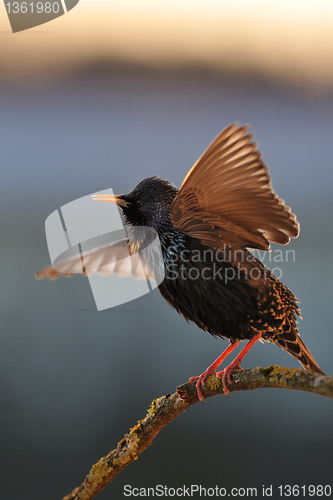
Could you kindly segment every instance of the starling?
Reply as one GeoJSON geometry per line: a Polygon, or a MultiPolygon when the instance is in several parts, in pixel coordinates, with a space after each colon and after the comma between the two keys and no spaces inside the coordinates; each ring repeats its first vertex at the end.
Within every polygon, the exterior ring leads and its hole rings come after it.
{"type": "MultiPolygon", "coordinates": [[[[222,378],[225,395],[229,392],[226,382],[232,383],[231,373],[236,369],[241,369],[240,364],[246,354],[258,339],[275,343],[298,360],[305,369],[324,374],[301,339],[297,327],[297,318],[300,314],[297,298],[280,280],[255,257],[251,250],[269,250],[271,242],[285,245],[299,234],[299,225],[295,216],[272,189],[268,170],[247,127],[232,124],[220,133],[188,173],[179,189],[169,182],[158,177],[145,178],[126,195],[96,195],[94,199],[115,203],[120,207],[126,226],[131,229],[142,226],[152,228],[157,232],[161,246],[165,276],[158,288],[165,300],[188,321],[194,322],[198,327],[216,337],[227,338],[230,346],[199,376],[190,378],[190,382],[195,382],[199,399],[203,401],[201,387],[212,373],[222,378]],[[222,371],[216,371],[224,359],[236,348],[240,341],[247,341],[246,345],[234,360],[222,371]]],[[[37,278],[49,277],[54,279],[61,274],[69,275],[76,272],[74,260],[66,262],[61,271],[49,267],[36,274],[37,278]]],[[[118,252],[121,245],[132,247],[139,243],[139,237],[135,236],[130,245],[128,240],[114,246],[114,252],[118,252]]],[[[106,251],[102,248],[93,251],[86,257],[93,259],[106,251]]],[[[95,272],[102,268],[102,264],[95,266],[95,272]]]]}

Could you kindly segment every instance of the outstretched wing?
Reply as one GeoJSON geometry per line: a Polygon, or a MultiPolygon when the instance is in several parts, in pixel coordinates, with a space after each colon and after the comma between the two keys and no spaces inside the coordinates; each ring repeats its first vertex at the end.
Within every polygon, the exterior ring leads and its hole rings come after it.
{"type": "Polygon", "coordinates": [[[114,274],[124,276],[131,276],[140,279],[154,278],[154,276],[149,276],[149,269],[144,269],[140,255],[138,250],[133,254],[127,238],[115,243],[102,246],[76,256],[57,263],[55,267],[49,266],[36,273],[36,279],[42,279],[47,278],[51,280],[56,279],[62,275],[66,277],[71,277],[77,274],[89,275],[94,274],[109,275],[114,274]]]}
{"type": "Polygon", "coordinates": [[[269,173],[261,158],[261,154],[257,149],[257,144],[252,141],[253,136],[247,132],[248,127],[232,124],[220,133],[188,173],[171,207],[171,218],[174,225],[183,232],[200,239],[203,243],[219,247],[226,243],[261,249],[269,249],[269,242],[284,244],[288,243],[291,237],[298,237],[299,227],[296,217],[272,189],[269,173]]]}

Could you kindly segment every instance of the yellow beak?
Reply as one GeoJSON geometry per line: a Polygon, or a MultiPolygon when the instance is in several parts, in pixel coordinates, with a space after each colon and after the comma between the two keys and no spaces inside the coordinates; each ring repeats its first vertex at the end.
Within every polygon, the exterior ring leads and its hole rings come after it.
{"type": "Polygon", "coordinates": [[[100,195],[94,195],[92,196],[93,200],[98,201],[102,201],[116,204],[122,207],[126,207],[130,204],[120,196],[122,195],[112,195],[102,194],[100,195]]]}

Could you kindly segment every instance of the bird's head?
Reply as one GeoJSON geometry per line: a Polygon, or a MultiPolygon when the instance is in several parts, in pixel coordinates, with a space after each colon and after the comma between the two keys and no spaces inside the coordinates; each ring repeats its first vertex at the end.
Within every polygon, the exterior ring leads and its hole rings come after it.
{"type": "Polygon", "coordinates": [[[171,204],[178,192],[178,189],[170,183],[158,177],[150,177],[143,180],[134,187],[130,193],[123,195],[96,195],[92,198],[96,200],[115,203],[121,208],[125,218],[126,223],[133,226],[148,226],[157,229],[171,224],[170,219],[170,212],[171,204]]]}

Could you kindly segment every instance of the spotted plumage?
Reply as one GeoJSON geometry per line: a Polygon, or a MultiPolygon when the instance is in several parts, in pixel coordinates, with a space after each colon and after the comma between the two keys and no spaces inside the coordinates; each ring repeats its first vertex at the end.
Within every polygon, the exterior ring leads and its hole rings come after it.
{"type": "MultiPolygon", "coordinates": [[[[275,343],[297,359],[306,369],[319,373],[323,373],[301,339],[297,329],[297,318],[300,314],[297,297],[251,253],[250,249],[269,250],[270,242],[285,244],[299,233],[299,226],[293,213],[273,191],[267,169],[247,127],[233,124],[226,128],[213,142],[186,176],[180,189],[158,177],[144,179],[129,194],[117,196],[103,195],[95,199],[116,203],[121,208],[127,227],[133,231],[132,243],[124,242],[123,248],[141,246],[140,227],[148,227],[157,232],[161,246],[165,278],[159,285],[160,292],[170,305],[188,321],[194,322],[198,327],[214,336],[229,339],[230,345],[214,363],[198,377],[190,378],[197,383],[198,396],[202,400],[201,386],[209,375],[215,372],[226,356],[244,339],[249,342],[231,364],[217,375],[223,377],[224,391],[228,393],[226,381],[232,382],[231,375],[233,370],[240,367],[240,363],[253,344],[259,339],[275,343]]],[[[94,272],[104,272],[109,269],[105,250],[98,249],[85,257],[87,262],[99,256],[99,265],[94,265],[94,272]]],[[[77,263],[73,259],[55,272],[51,267],[41,271],[37,276],[53,278],[62,273],[70,274],[77,263]]],[[[114,253],[121,248],[118,243],[114,253]]],[[[111,270],[116,273],[116,264],[111,270]]]]}

